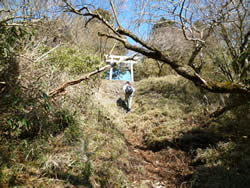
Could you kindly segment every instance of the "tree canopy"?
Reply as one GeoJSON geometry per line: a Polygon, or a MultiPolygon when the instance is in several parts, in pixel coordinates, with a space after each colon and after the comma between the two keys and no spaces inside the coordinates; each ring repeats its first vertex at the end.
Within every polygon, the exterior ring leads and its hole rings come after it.
{"type": "MultiPolygon", "coordinates": [[[[127,6],[123,6],[125,1],[114,1],[110,0],[109,4],[116,22],[113,24],[106,20],[102,15],[98,13],[94,3],[90,5],[84,3],[79,7],[74,7],[70,2],[65,0],[65,9],[70,12],[87,17],[95,18],[99,20],[111,30],[105,33],[101,32],[98,34],[101,36],[114,39],[122,43],[128,49],[142,54],[146,56],[170,65],[178,74],[191,81],[196,85],[212,92],[219,93],[239,93],[249,95],[250,91],[249,78],[248,74],[249,68],[249,64],[248,60],[249,52],[248,44],[249,32],[247,19],[248,11],[248,4],[247,0],[239,1],[224,0],[216,1],[211,0],[207,1],[188,0],[170,1],[132,1],[127,2],[127,6]],[[125,24],[122,20],[124,15],[133,18],[141,29],[147,24],[155,24],[163,17],[168,18],[167,22],[175,23],[184,36],[185,40],[192,42],[191,51],[185,63],[178,61],[178,59],[172,57],[166,52],[139,36],[135,30],[128,30],[135,21],[125,24]],[[202,74],[202,67],[206,63],[204,56],[205,52],[209,58],[216,70],[229,79],[219,79],[209,78],[202,74]],[[213,53],[214,45],[209,45],[212,39],[216,39],[216,53],[213,53]],[[204,60],[198,64],[195,61],[198,57],[204,60]],[[127,37],[134,41],[133,43],[127,41],[127,37]]],[[[107,2],[102,3],[107,7],[107,2]]]]}

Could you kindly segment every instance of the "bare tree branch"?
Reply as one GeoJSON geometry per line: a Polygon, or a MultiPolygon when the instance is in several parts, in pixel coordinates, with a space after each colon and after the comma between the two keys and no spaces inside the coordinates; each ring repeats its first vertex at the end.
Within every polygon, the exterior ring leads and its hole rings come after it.
{"type": "MultiPolygon", "coordinates": [[[[165,63],[171,66],[177,73],[185,78],[190,80],[196,85],[200,87],[216,93],[241,93],[250,94],[250,85],[245,85],[240,83],[226,82],[220,82],[214,81],[198,74],[198,70],[194,63],[195,58],[199,55],[202,49],[205,45],[207,40],[210,36],[216,26],[222,22],[225,17],[227,13],[223,13],[224,9],[225,9],[229,6],[230,2],[223,4],[217,12],[218,12],[214,18],[212,17],[205,28],[198,29],[192,25],[192,21],[193,13],[188,21],[187,14],[188,8],[185,9],[186,13],[186,18],[182,14],[186,1],[184,0],[181,5],[179,15],[180,20],[184,36],[186,35],[186,39],[192,41],[196,44],[190,56],[187,64],[183,64],[174,60],[161,50],[155,47],[149,43],[143,40],[136,35],[130,31],[122,27],[119,21],[113,6],[113,11],[118,27],[117,28],[109,23],[101,16],[92,12],[86,8],[87,13],[81,13],[72,7],[68,5],[68,11],[84,16],[90,16],[95,18],[99,20],[103,23],[109,28],[110,28],[113,34],[105,33],[99,33],[99,36],[110,38],[120,41],[126,48],[142,54],[148,57],[165,63]],[[135,41],[139,45],[133,45],[128,42],[124,37],[129,37],[135,41]],[[195,32],[200,34],[200,38],[196,38],[195,32]],[[187,28],[191,34],[190,36],[186,34],[187,28]],[[184,22],[189,23],[189,29],[185,24],[184,22]],[[200,30],[198,32],[194,30],[200,30]]],[[[235,7],[229,7],[227,11],[232,11],[235,7]]],[[[216,7],[216,4],[212,5],[216,7]]]]}
{"type": "Polygon", "coordinates": [[[103,67],[87,74],[88,75],[85,75],[81,78],[76,80],[67,82],[60,86],[56,89],[55,90],[50,92],[49,95],[50,97],[54,97],[60,93],[65,92],[65,89],[70,86],[78,84],[85,80],[89,79],[90,77],[95,75],[108,69],[112,67],[112,65],[107,65],[103,67]]]}
{"type": "Polygon", "coordinates": [[[210,114],[209,115],[210,118],[216,118],[225,113],[226,112],[238,107],[246,104],[246,100],[237,100],[239,101],[234,101],[234,102],[229,104],[222,108],[219,108],[215,111],[210,114]]]}
{"type": "Polygon", "coordinates": [[[114,14],[114,16],[119,28],[121,27],[121,25],[117,15],[117,13],[112,0],[110,0],[110,4],[113,12],[114,14]]]}
{"type": "MultiPolygon", "coordinates": [[[[66,11],[70,12],[83,16],[88,16],[92,17],[89,19],[93,19],[95,18],[99,20],[104,24],[112,31],[114,31],[112,32],[120,37],[122,36],[116,31],[117,29],[106,20],[97,12],[98,13],[94,13],[87,7],[82,7],[81,9],[77,10],[69,3],[68,4],[67,0],[64,0],[65,3],[68,8],[66,11]],[[83,10],[85,10],[88,12],[84,13],[80,12],[83,10]]],[[[88,20],[88,22],[86,24],[90,22],[88,20]]]]}
{"type": "Polygon", "coordinates": [[[33,18],[30,16],[14,16],[7,18],[0,21],[0,25],[8,22],[9,21],[16,19],[20,19],[33,18]]]}
{"type": "Polygon", "coordinates": [[[34,62],[37,62],[45,57],[50,53],[58,48],[61,44],[58,44],[58,45],[47,52],[41,56],[37,58],[34,62]]]}
{"type": "MultiPolygon", "coordinates": [[[[203,43],[204,44],[205,42],[206,41],[198,38],[189,37],[186,33],[187,27],[185,25],[183,20],[185,20],[187,22],[186,14],[185,12],[185,17],[184,19],[182,15],[183,15],[184,6],[186,1],[184,0],[183,0],[179,14],[179,17],[182,29],[183,34],[186,39],[187,40],[197,42],[203,43]]],[[[191,26],[190,30],[191,29],[193,29],[196,31],[194,32],[201,33],[201,31],[200,31],[195,27],[193,26],[192,21],[192,14],[193,15],[192,13],[190,18],[191,20],[189,23],[191,26]]],[[[192,30],[189,31],[192,33],[192,30]]]]}
{"type": "Polygon", "coordinates": [[[4,12],[6,13],[10,13],[10,10],[8,9],[0,9],[0,14],[4,12]]]}
{"type": "Polygon", "coordinates": [[[134,54],[130,56],[129,57],[120,59],[119,62],[114,63],[112,64],[106,65],[91,72],[85,75],[79,79],[67,82],[63,84],[56,89],[50,92],[49,95],[50,97],[54,97],[60,93],[65,92],[65,90],[67,87],[75,85],[80,83],[85,80],[87,80],[91,77],[99,73],[111,68],[111,67],[115,66],[124,61],[129,60],[134,60],[134,59],[137,54],[134,54]]]}

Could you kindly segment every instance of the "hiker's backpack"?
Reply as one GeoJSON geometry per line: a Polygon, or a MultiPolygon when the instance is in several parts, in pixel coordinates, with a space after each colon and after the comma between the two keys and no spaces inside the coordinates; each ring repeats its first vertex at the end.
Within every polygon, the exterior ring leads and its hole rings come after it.
{"type": "Polygon", "coordinates": [[[132,87],[128,85],[125,90],[125,93],[129,95],[131,95],[133,92],[133,88],[132,87]]]}

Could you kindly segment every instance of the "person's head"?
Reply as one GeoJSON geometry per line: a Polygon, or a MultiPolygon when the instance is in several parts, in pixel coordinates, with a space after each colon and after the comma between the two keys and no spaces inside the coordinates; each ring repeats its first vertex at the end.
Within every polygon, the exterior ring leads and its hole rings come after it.
{"type": "Polygon", "coordinates": [[[130,85],[130,82],[128,81],[127,80],[126,84],[130,85]]]}

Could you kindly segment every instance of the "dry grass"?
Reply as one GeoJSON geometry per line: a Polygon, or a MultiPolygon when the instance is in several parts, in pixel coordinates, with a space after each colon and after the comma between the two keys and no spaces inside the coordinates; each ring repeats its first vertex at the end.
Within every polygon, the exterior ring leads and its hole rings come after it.
{"type": "MultiPolygon", "coordinates": [[[[107,146],[100,153],[96,153],[96,157],[102,160],[97,161],[102,165],[106,160],[110,162],[114,160],[109,156],[116,155],[117,151],[122,152],[119,157],[116,157],[111,169],[118,171],[114,169],[119,169],[121,175],[126,179],[133,183],[132,187],[150,186],[159,184],[164,181],[163,185],[171,186],[175,185],[177,180],[174,176],[175,172],[171,170],[166,171],[168,164],[172,166],[176,165],[176,168],[183,171],[183,175],[191,172],[187,165],[189,160],[186,155],[175,150],[170,151],[166,151],[170,157],[166,159],[161,158],[164,152],[165,151],[154,154],[149,151],[144,151],[140,149],[134,149],[137,147],[143,147],[143,138],[148,132],[150,126],[157,126],[166,121],[166,113],[169,107],[164,104],[158,103],[161,99],[159,97],[155,99],[154,109],[140,111],[138,102],[140,99],[142,86],[146,87],[146,83],[136,83],[136,94],[134,98],[133,108],[131,113],[127,114],[120,105],[116,103],[119,100],[123,100],[124,98],[122,91],[122,86],[124,82],[120,81],[102,81],[101,87],[93,97],[95,102],[99,106],[99,110],[103,108],[103,114],[109,122],[114,122],[110,125],[113,133],[109,134],[109,138],[105,140],[100,136],[101,134],[95,130],[94,138],[98,137],[90,148],[99,148],[94,145],[99,145],[101,140],[103,139],[107,146]],[[112,138],[113,140],[112,145],[107,141],[112,138]],[[156,160],[160,164],[154,164],[156,160]],[[160,169],[156,169],[158,165],[160,169]],[[165,177],[167,178],[161,178],[161,176],[165,177]],[[177,160],[173,160],[174,157],[177,160]]],[[[169,111],[168,113],[171,114],[171,122],[174,122],[177,126],[179,119],[176,120],[178,113],[169,111]]],[[[144,107],[147,107],[152,100],[144,100],[144,107]]],[[[89,131],[93,133],[95,122],[91,126],[89,131]]],[[[108,134],[109,127],[105,126],[105,134],[108,134]]],[[[152,98],[149,93],[148,95],[143,95],[144,98],[152,98]]],[[[106,184],[113,188],[114,184],[106,184]]],[[[117,175],[113,175],[113,178],[117,179],[117,175]]],[[[157,83],[156,79],[153,84],[157,83]]],[[[101,123],[105,124],[102,119],[101,123]]],[[[163,78],[161,82],[165,82],[163,78]]],[[[173,129],[171,133],[175,133],[173,129]]],[[[165,136],[165,132],[161,133],[165,136]]],[[[175,78],[169,77],[173,80],[175,78]]],[[[123,183],[120,185],[127,185],[123,183]]],[[[91,140],[93,140],[93,134],[91,140]]]]}
{"type": "Polygon", "coordinates": [[[50,100],[46,95],[50,90],[55,88],[60,84],[72,78],[68,73],[55,68],[46,60],[35,63],[28,59],[32,59],[34,54],[26,53],[24,58],[20,58],[12,63],[7,71],[10,71],[10,79],[6,78],[8,86],[1,93],[1,112],[0,121],[2,125],[0,130],[2,146],[6,145],[7,147],[1,147],[0,162],[0,167],[1,171],[0,176],[0,186],[4,185],[15,186],[25,186],[23,185],[44,187],[51,186],[65,186],[68,184],[75,185],[79,184],[89,186],[90,167],[84,159],[86,155],[81,149],[81,145],[80,138],[85,139],[84,135],[81,129],[85,124],[85,116],[88,104],[88,99],[92,87],[98,85],[98,80],[90,82],[84,85],[79,85],[73,88],[69,88],[68,94],[60,96],[55,100],[50,100]]]}
{"type": "MultiPolygon", "coordinates": [[[[38,125],[42,131],[33,131],[37,134],[31,139],[20,137],[20,132],[10,134],[11,138],[15,137],[18,141],[6,138],[1,140],[0,154],[1,168],[1,185],[20,186],[27,185],[45,187],[62,187],[83,185],[87,187],[148,187],[157,186],[174,187],[178,186],[187,187],[191,185],[198,187],[205,181],[205,187],[211,185],[217,188],[224,183],[229,186],[231,177],[235,174],[240,174],[245,180],[242,185],[247,181],[247,171],[249,167],[249,150],[245,149],[249,139],[249,127],[243,117],[239,122],[237,118],[244,116],[243,112],[250,109],[241,109],[237,112],[228,113],[208,128],[199,127],[207,112],[214,110],[219,104],[217,96],[210,94],[206,96],[213,105],[204,105],[203,94],[194,86],[180,77],[172,75],[159,78],[150,78],[134,83],[136,91],[133,101],[132,112],[127,114],[122,105],[123,96],[122,89],[123,81],[110,81],[104,80],[100,81],[100,77],[67,89],[67,93],[52,101],[44,99],[41,92],[47,93],[62,83],[71,79],[72,74],[53,67],[47,60],[37,63],[33,63],[23,60],[19,62],[18,76],[12,86],[18,85],[18,98],[9,98],[11,106],[8,111],[1,109],[4,113],[1,120],[7,126],[8,118],[14,114],[27,116],[28,123],[33,122],[32,126],[38,125]],[[216,175],[205,178],[210,171],[216,175]],[[223,173],[226,177],[224,181],[220,173],[223,173]],[[241,161],[235,166],[234,161],[241,161]],[[14,142],[9,142],[6,148],[5,144],[10,140],[14,142]],[[20,101],[20,96],[25,99],[20,101]],[[243,151],[239,155],[237,151],[243,151]],[[242,129],[237,128],[240,124],[242,129]]],[[[13,94],[17,87],[12,90],[10,86],[8,94],[13,94]]],[[[239,176],[235,176],[234,181],[240,182],[239,176]]]]}
{"type": "MultiPolygon", "coordinates": [[[[133,112],[125,117],[128,129],[132,130],[134,136],[139,136],[143,138],[140,142],[146,145],[146,147],[156,152],[172,149],[179,151],[184,151],[181,156],[187,155],[191,157],[196,158],[187,166],[195,168],[194,175],[190,177],[190,172],[186,171],[187,177],[183,176],[185,180],[191,179],[193,181],[183,181],[183,186],[206,187],[219,187],[222,185],[232,185],[240,187],[244,187],[250,181],[248,172],[249,166],[249,151],[246,146],[249,141],[249,136],[245,133],[249,132],[249,119],[244,112],[249,111],[249,107],[246,106],[227,113],[213,122],[208,127],[202,128],[202,124],[206,119],[206,114],[213,111],[221,104],[218,96],[214,94],[206,94],[210,104],[204,104],[203,94],[196,87],[177,76],[167,76],[160,78],[149,78],[136,83],[137,92],[134,98],[134,103],[133,112]],[[211,171],[215,174],[207,178],[207,174],[211,171]],[[238,153],[240,147],[242,150],[242,154],[238,153]],[[234,140],[229,143],[228,140],[234,140]],[[241,161],[239,164],[235,161],[241,161]],[[232,148],[231,146],[238,146],[232,148]]],[[[179,163],[174,163],[176,169],[179,163]]],[[[175,179],[175,183],[179,182],[175,179]]]]}
{"type": "Polygon", "coordinates": [[[126,121],[129,125],[129,126],[134,127],[138,131],[142,131],[145,139],[146,143],[150,145],[151,141],[155,139],[159,140],[166,139],[172,141],[181,134],[181,131],[192,128],[188,125],[183,124],[187,119],[192,117],[204,110],[200,100],[201,96],[196,88],[188,83],[180,77],[171,75],[166,77],[158,78],[152,78],[138,82],[136,85],[137,90],[135,97],[134,114],[127,116],[126,121]]]}

